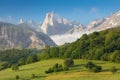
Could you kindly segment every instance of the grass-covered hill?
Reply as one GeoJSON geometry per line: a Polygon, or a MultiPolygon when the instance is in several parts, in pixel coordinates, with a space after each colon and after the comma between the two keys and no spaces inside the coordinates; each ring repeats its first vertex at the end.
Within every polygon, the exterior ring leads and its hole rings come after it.
{"type": "Polygon", "coordinates": [[[79,59],[77,58],[84,59],[88,59],[101,60],[117,62],[119,63],[120,61],[120,27],[116,27],[118,28],[114,28],[106,30],[99,32],[94,32],[90,34],[89,35],[85,34],[79,39],[76,41],[72,43],[67,43],[59,47],[46,47],[46,49],[44,49],[41,53],[43,54],[40,54],[41,58],[42,58],[43,55],[45,59],[46,58],[67,58],[71,57],[69,58],[79,59]]]}
{"type": "MultiPolygon", "coordinates": [[[[0,80],[14,80],[18,78],[20,78],[20,80],[120,80],[119,75],[120,77],[120,64],[116,64],[119,63],[120,63],[120,27],[118,27],[116,28],[110,29],[99,32],[95,32],[90,34],[89,35],[85,34],[79,39],[76,41],[72,43],[67,43],[63,45],[58,47],[54,47],[46,46],[46,48],[40,51],[29,50],[23,49],[24,50],[19,50],[11,49],[13,50],[0,51],[0,80]],[[44,72],[53,66],[57,63],[59,64],[63,64],[63,58],[69,58],[78,59],[73,61],[75,61],[75,65],[72,67],[67,71],[61,70],[63,71],[57,72],[55,72],[47,74],[44,72]],[[90,60],[92,60],[97,66],[101,66],[102,68],[102,72],[96,73],[90,72],[85,68],[85,64],[90,60]],[[117,73],[114,75],[112,74],[110,70],[112,66],[115,66],[117,69],[117,73]],[[14,68],[19,67],[19,70],[14,68]],[[102,61],[97,61],[97,60],[101,60],[102,61]],[[44,60],[47,59],[49,60],[44,60]],[[38,63],[33,63],[36,62],[38,63]],[[111,63],[114,62],[116,63],[111,63]],[[8,68],[10,69],[5,69],[8,68]]],[[[93,70],[96,69],[95,65],[93,69],[93,70]]],[[[113,70],[115,70],[114,67],[113,70]]]]}
{"type": "Polygon", "coordinates": [[[120,70],[120,64],[108,62],[107,61],[103,61],[91,60],[91,61],[97,65],[99,65],[103,67],[102,72],[97,73],[91,72],[90,72],[84,67],[84,63],[85,65],[89,60],[79,60],[81,59],[74,60],[74,66],[69,69],[68,71],[56,72],[48,74],[45,74],[45,70],[49,69],[51,67],[55,64],[57,63],[62,64],[63,62],[63,60],[61,59],[51,59],[47,60],[44,60],[36,63],[30,64],[24,66],[20,66],[18,71],[14,71],[10,68],[2,71],[0,71],[0,80],[16,80],[16,76],[19,76],[19,79],[17,80],[120,80],[120,72],[119,74],[120,70]],[[118,70],[115,74],[111,74],[113,73],[108,69],[111,69],[112,66],[115,66],[118,70]],[[33,78],[33,73],[35,76],[35,78],[33,78]]]}
{"type": "Polygon", "coordinates": [[[120,48],[120,29],[119,27],[117,28],[110,29],[103,31],[99,32],[95,32],[91,34],[87,35],[85,34],[79,39],[77,41],[67,45],[67,47],[65,47],[66,45],[61,46],[60,49],[64,47],[68,49],[65,49],[64,53],[65,57],[81,58],[90,59],[96,59],[107,60],[118,61],[116,60],[112,60],[112,58],[115,59],[115,58],[118,59],[117,57],[119,57],[120,51],[119,52],[120,48]],[[115,56],[116,55],[118,56],[115,56]]]}
{"type": "Polygon", "coordinates": [[[10,50],[0,51],[0,70],[2,70],[6,68],[11,67],[13,64],[18,65],[23,65],[31,63],[42,60],[43,59],[60,58],[65,58],[82,59],[86,59],[99,60],[110,61],[119,63],[120,61],[120,27],[115,28],[111,29],[110,29],[99,32],[95,32],[90,34],[89,35],[85,34],[79,39],[76,41],[72,43],[67,43],[63,45],[58,47],[54,47],[46,46],[46,48],[39,52],[40,51],[28,50],[24,49],[22,50],[18,50],[14,49],[10,50]]]}

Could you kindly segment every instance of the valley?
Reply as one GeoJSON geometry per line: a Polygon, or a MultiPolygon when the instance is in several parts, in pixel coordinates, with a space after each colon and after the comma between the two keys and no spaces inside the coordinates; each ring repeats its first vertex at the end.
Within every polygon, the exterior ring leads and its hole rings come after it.
{"type": "Polygon", "coordinates": [[[66,0],[0,0],[0,80],[120,80],[120,0],[114,1],[116,0],[108,0],[110,1],[104,0],[66,0]]]}

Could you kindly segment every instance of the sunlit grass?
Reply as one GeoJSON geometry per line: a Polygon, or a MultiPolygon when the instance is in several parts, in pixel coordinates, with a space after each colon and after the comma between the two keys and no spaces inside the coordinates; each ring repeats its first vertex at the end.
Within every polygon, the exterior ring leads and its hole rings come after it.
{"type": "Polygon", "coordinates": [[[51,67],[56,63],[63,64],[63,60],[61,59],[52,59],[48,60],[44,60],[36,63],[30,64],[24,66],[20,66],[20,67],[19,71],[12,71],[11,68],[1,71],[0,72],[0,80],[14,80],[16,75],[19,75],[21,79],[25,79],[36,80],[120,80],[120,64],[113,63],[109,62],[101,61],[92,60],[92,62],[103,67],[103,71],[99,73],[96,73],[90,72],[84,67],[84,63],[85,64],[90,60],[74,60],[75,62],[75,66],[70,68],[70,70],[68,71],[56,72],[58,73],[45,74],[44,71],[51,67]],[[114,66],[118,69],[117,73],[114,74],[114,75],[108,70],[113,66],[114,66]],[[31,79],[31,75],[34,74],[38,77],[34,79],[31,79]]]}

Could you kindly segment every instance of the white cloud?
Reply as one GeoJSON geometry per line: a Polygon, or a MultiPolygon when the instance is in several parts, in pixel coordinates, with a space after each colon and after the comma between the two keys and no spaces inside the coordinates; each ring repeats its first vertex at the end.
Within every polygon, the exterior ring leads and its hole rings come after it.
{"type": "Polygon", "coordinates": [[[98,8],[94,7],[92,8],[91,8],[90,12],[95,13],[96,13],[100,10],[98,8]]]}
{"type": "Polygon", "coordinates": [[[75,41],[79,38],[84,34],[86,33],[89,34],[89,32],[85,32],[81,33],[78,33],[70,34],[58,35],[50,36],[53,41],[58,45],[63,45],[65,43],[70,43],[75,41]]]}
{"type": "Polygon", "coordinates": [[[5,17],[0,17],[0,21],[5,22],[13,23],[13,19],[12,16],[7,16],[5,17]]]}

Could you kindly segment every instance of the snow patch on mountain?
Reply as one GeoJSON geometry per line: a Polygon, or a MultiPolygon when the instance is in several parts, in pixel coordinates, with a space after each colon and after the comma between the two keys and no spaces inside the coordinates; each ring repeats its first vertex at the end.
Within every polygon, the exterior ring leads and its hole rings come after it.
{"type": "Polygon", "coordinates": [[[22,19],[22,18],[19,20],[19,24],[22,24],[26,22],[22,19]]]}

